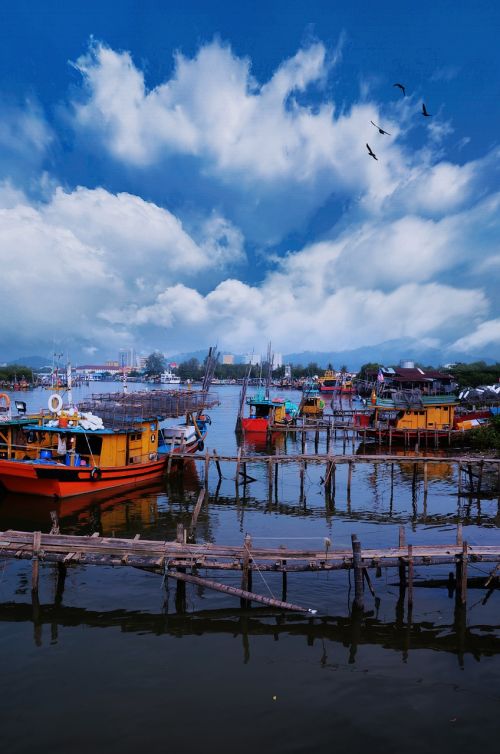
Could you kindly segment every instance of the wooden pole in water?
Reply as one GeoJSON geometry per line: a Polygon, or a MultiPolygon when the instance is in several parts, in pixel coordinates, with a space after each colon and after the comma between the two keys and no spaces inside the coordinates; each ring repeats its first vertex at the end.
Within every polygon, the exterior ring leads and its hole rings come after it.
{"type": "Polygon", "coordinates": [[[363,609],[363,573],[361,549],[361,544],[356,534],[351,535],[352,540],[353,560],[355,595],[354,605],[359,608],[363,609]]]}
{"type": "Polygon", "coordinates": [[[467,555],[467,542],[464,541],[462,547],[461,567],[460,590],[460,600],[462,604],[465,604],[467,600],[467,562],[468,558],[467,555]]]}
{"type": "Polygon", "coordinates": [[[39,557],[41,538],[41,531],[35,531],[33,535],[33,545],[32,568],[32,592],[36,593],[38,592],[39,578],[39,557]]]}
{"type": "MultiPolygon", "coordinates": [[[[273,489],[273,464],[271,456],[268,460],[268,495],[269,501],[272,501],[273,489]]],[[[276,467],[277,469],[277,465],[276,463],[276,467]]]]}
{"type": "Polygon", "coordinates": [[[237,458],[236,469],[236,474],[235,479],[237,486],[239,483],[241,457],[241,447],[238,448],[237,458]]]}
{"type": "Polygon", "coordinates": [[[167,571],[167,577],[180,581],[195,584],[238,597],[246,603],[252,601],[259,602],[272,607],[306,613],[315,614],[315,610],[261,595],[207,579],[197,576],[176,571],[167,571]]]}
{"type": "MultiPolygon", "coordinates": [[[[399,564],[399,577],[400,599],[404,598],[403,597],[406,586],[406,574],[404,561],[402,557],[400,557],[399,564]]],[[[406,545],[405,530],[403,524],[399,528],[399,550],[403,549],[406,545]]]]}
{"type": "Polygon", "coordinates": [[[457,526],[457,532],[456,539],[457,545],[462,545],[463,541],[463,532],[462,523],[458,523],[457,526]]]}
{"type": "Polygon", "coordinates": [[[192,517],[190,529],[193,530],[196,525],[197,521],[205,496],[205,489],[203,488],[200,492],[193,512],[192,517]]]}
{"type": "Polygon", "coordinates": [[[327,455],[329,453],[330,445],[330,425],[328,425],[326,431],[326,451],[327,455]]]}
{"type": "Polygon", "coordinates": [[[424,492],[424,497],[426,497],[428,493],[428,466],[427,462],[424,462],[423,467],[423,472],[424,492]]]}
{"type": "Polygon", "coordinates": [[[413,547],[410,543],[408,546],[408,606],[410,609],[413,605],[413,580],[414,574],[413,551],[413,547]]]}
{"type": "Polygon", "coordinates": [[[209,469],[210,457],[208,449],[207,449],[205,454],[204,469],[204,482],[205,488],[209,488],[208,487],[209,469]]]}
{"type": "Polygon", "coordinates": [[[348,468],[347,489],[347,494],[350,499],[351,493],[351,486],[352,478],[353,466],[353,462],[349,460],[348,464],[348,468]]]}
{"type": "MultiPolygon", "coordinates": [[[[250,550],[252,543],[251,537],[247,534],[244,539],[244,552],[242,564],[242,568],[241,589],[246,592],[251,589],[251,581],[250,558],[251,560],[250,550]]],[[[246,605],[246,600],[242,599],[242,604],[246,605]]]]}
{"type": "MultiPolygon", "coordinates": [[[[460,461],[457,463],[458,483],[458,493],[459,497],[461,497],[462,491],[462,467],[460,461]]],[[[500,470],[500,465],[499,468],[500,470]]]]}
{"type": "Polygon", "coordinates": [[[274,478],[275,498],[275,502],[279,501],[278,500],[278,482],[279,464],[275,463],[274,478]]]}
{"type": "Polygon", "coordinates": [[[481,491],[482,481],[483,474],[484,460],[481,460],[479,464],[478,478],[477,491],[476,489],[477,498],[479,499],[481,491]]]}
{"type": "Polygon", "coordinates": [[[221,468],[216,449],[214,447],[213,452],[213,454],[218,474],[220,480],[222,479],[222,475],[221,468]]]}
{"type": "Polygon", "coordinates": [[[300,498],[300,503],[302,504],[304,500],[304,483],[305,465],[303,461],[300,461],[299,465],[300,483],[300,490],[299,494],[300,498]]]}

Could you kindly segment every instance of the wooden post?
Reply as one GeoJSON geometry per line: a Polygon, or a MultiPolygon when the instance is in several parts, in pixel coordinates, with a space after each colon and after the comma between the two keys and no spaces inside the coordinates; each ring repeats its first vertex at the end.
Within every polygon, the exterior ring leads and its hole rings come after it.
{"type": "Polygon", "coordinates": [[[283,559],[282,564],[282,601],[286,601],[287,593],[287,576],[286,565],[287,561],[283,559]]]}
{"type": "Polygon", "coordinates": [[[363,609],[363,573],[361,549],[361,544],[356,534],[351,535],[352,540],[353,560],[355,595],[354,605],[359,608],[363,609]]]}
{"type": "Polygon", "coordinates": [[[316,430],[315,435],[314,448],[315,446],[315,454],[318,454],[319,446],[319,432],[320,431],[316,430]]]}
{"type": "Polygon", "coordinates": [[[306,431],[302,430],[301,435],[301,452],[304,456],[306,448],[306,443],[305,445],[306,439],[305,432],[306,431]]]}
{"type": "Polygon", "coordinates": [[[271,456],[268,460],[268,498],[270,502],[272,501],[273,487],[273,462],[271,456]]]}
{"type": "Polygon", "coordinates": [[[238,448],[236,467],[236,472],[235,479],[237,486],[239,483],[241,457],[241,447],[238,448]]]}
{"type": "Polygon", "coordinates": [[[473,483],[472,466],[470,462],[467,466],[469,482],[469,486],[470,492],[471,494],[473,491],[473,483]]]}
{"type": "Polygon", "coordinates": [[[278,482],[279,464],[277,461],[275,464],[274,476],[275,500],[276,504],[278,501],[278,482]]]}
{"type": "Polygon", "coordinates": [[[458,467],[458,493],[459,497],[461,497],[462,491],[462,467],[460,461],[459,461],[457,465],[458,467]]]}
{"type": "Polygon", "coordinates": [[[456,539],[457,545],[462,545],[463,539],[463,532],[462,523],[458,523],[457,526],[457,532],[456,539]]]}
{"type": "Polygon", "coordinates": [[[41,538],[41,531],[35,531],[33,535],[33,544],[32,567],[32,592],[38,592],[39,576],[39,557],[41,538]]]}
{"type": "Polygon", "coordinates": [[[400,549],[405,547],[406,542],[405,533],[405,529],[403,525],[400,525],[399,530],[399,547],[400,549]]]}
{"type": "Polygon", "coordinates": [[[331,430],[330,429],[330,425],[328,425],[326,429],[326,451],[327,455],[329,453],[330,445],[330,434],[331,430]]]}
{"type": "Polygon", "coordinates": [[[205,454],[204,471],[204,482],[205,488],[208,488],[209,470],[210,457],[208,449],[207,449],[205,454]]]}
{"type": "Polygon", "coordinates": [[[477,491],[476,489],[477,498],[479,499],[481,491],[483,473],[484,461],[482,458],[479,464],[478,478],[477,491]]]}
{"type": "Polygon", "coordinates": [[[428,466],[427,462],[424,462],[423,467],[423,472],[424,492],[424,497],[426,497],[428,493],[428,466]]]}
{"type": "Polygon", "coordinates": [[[176,538],[176,542],[180,544],[184,544],[186,540],[185,539],[185,535],[184,526],[181,522],[177,524],[176,538]]]}
{"type": "Polygon", "coordinates": [[[220,462],[218,458],[216,449],[214,447],[213,451],[213,454],[218,474],[220,481],[222,478],[222,474],[220,464],[220,462]]]}
{"type": "Polygon", "coordinates": [[[303,461],[301,460],[299,463],[300,485],[299,499],[301,504],[304,502],[304,484],[305,466],[303,461]]]}
{"type": "MultiPolygon", "coordinates": [[[[244,591],[250,591],[252,587],[251,582],[250,560],[251,558],[250,551],[252,544],[251,537],[247,534],[244,539],[244,550],[242,564],[242,570],[241,589],[244,591]]],[[[247,600],[242,600],[242,606],[248,606],[247,600]]]]}
{"type": "Polygon", "coordinates": [[[414,570],[412,546],[411,543],[408,547],[408,607],[410,610],[413,605],[413,584],[414,570]]]}
{"type": "Polygon", "coordinates": [[[168,457],[167,470],[167,475],[170,475],[171,471],[173,456],[173,452],[174,446],[172,441],[172,445],[171,450],[168,457]]]}
{"type": "Polygon", "coordinates": [[[389,428],[389,449],[393,448],[392,447],[392,424],[389,428]]]}
{"type": "Polygon", "coordinates": [[[351,493],[352,472],[353,470],[353,462],[349,460],[348,464],[348,468],[347,489],[347,494],[350,499],[351,493]]]}
{"type": "Polygon", "coordinates": [[[467,543],[465,540],[462,545],[461,569],[460,580],[460,600],[462,604],[466,604],[467,598],[467,559],[468,561],[467,552],[467,543]]]}
{"type": "MultiPolygon", "coordinates": [[[[400,599],[403,599],[406,586],[406,575],[404,559],[400,557],[399,573],[399,577],[400,599]]],[[[399,528],[399,548],[400,550],[404,548],[406,543],[405,534],[405,530],[403,524],[399,528]]]]}
{"type": "Polygon", "coordinates": [[[201,510],[205,495],[205,489],[203,488],[200,492],[197,501],[192,515],[191,526],[192,531],[196,525],[199,514],[201,510]]]}

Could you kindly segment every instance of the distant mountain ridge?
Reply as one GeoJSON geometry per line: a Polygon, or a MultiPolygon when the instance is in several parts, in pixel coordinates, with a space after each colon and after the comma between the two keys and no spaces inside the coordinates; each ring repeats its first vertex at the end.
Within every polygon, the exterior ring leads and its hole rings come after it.
{"type": "MultiPolygon", "coordinates": [[[[422,345],[419,340],[411,338],[389,340],[376,345],[335,351],[302,351],[283,354],[283,363],[288,363],[305,366],[314,362],[324,370],[330,362],[336,370],[345,364],[349,370],[358,370],[363,363],[374,362],[386,365],[399,364],[401,360],[413,360],[425,366],[437,366],[457,361],[467,363],[484,360],[488,365],[500,361],[500,349],[494,347],[487,353],[482,352],[466,353],[441,348],[422,345]]],[[[50,360],[44,357],[34,355],[17,358],[8,362],[9,365],[17,364],[36,369],[50,365],[50,360]]],[[[196,357],[201,364],[207,355],[208,348],[173,354],[167,357],[167,362],[180,363],[196,357]]],[[[235,363],[242,363],[245,355],[234,353],[235,363]]],[[[230,349],[219,349],[221,354],[231,353],[230,349]]]]}

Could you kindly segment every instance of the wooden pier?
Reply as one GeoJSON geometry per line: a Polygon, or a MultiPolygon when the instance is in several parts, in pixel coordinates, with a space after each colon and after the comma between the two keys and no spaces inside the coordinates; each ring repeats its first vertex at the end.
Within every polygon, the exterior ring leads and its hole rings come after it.
{"type": "MultiPolygon", "coordinates": [[[[324,471],[320,483],[325,487],[325,494],[335,498],[336,470],[338,466],[347,465],[347,494],[350,498],[354,470],[357,465],[389,465],[391,469],[391,488],[394,482],[394,465],[403,463],[412,466],[412,486],[415,492],[420,480],[423,487],[424,497],[427,497],[429,486],[429,468],[437,464],[447,463],[455,467],[456,471],[458,496],[474,496],[479,498],[484,491],[483,482],[487,472],[494,478],[494,487],[500,499],[500,458],[477,456],[446,456],[375,454],[352,455],[344,454],[340,455],[311,453],[259,455],[255,454],[242,455],[241,447],[237,455],[219,455],[215,449],[211,454],[208,450],[203,454],[197,453],[182,453],[173,455],[169,461],[174,460],[182,466],[186,459],[203,463],[206,490],[208,486],[210,466],[215,466],[220,481],[223,477],[221,463],[235,464],[234,478],[236,486],[245,485],[257,480],[248,473],[248,464],[259,464],[267,469],[266,473],[270,500],[277,493],[278,481],[278,470],[279,466],[295,464],[298,468],[300,480],[300,498],[303,498],[304,477],[308,464],[324,465],[324,471]]],[[[169,462],[168,472],[172,466],[169,462]]]]}
{"type": "Polygon", "coordinates": [[[255,601],[277,609],[311,613],[317,612],[313,606],[303,607],[286,601],[286,580],[289,573],[348,570],[354,573],[354,607],[363,608],[365,583],[372,594],[374,593],[368,569],[397,568],[399,573],[400,594],[406,593],[409,607],[413,604],[414,588],[414,568],[435,565],[455,565],[457,592],[461,603],[465,604],[467,597],[467,568],[469,563],[488,563],[496,565],[490,575],[490,580],[497,581],[500,561],[500,545],[472,545],[463,540],[461,524],[457,526],[456,541],[447,545],[407,543],[404,526],[400,528],[398,544],[393,547],[363,549],[358,537],[352,534],[352,549],[335,549],[330,539],[324,538],[322,548],[301,550],[284,547],[254,547],[248,534],[241,545],[193,544],[187,542],[187,531],[179,524],[176,541],[141,540],[138,535],[133,539],[107,538],[94,534],[90,536],[59,535],[55,526],[50,534],[9,530],[0,533],[0,558],[12,558],[32,561],[32,592],[36,597],[38,590],[40,565],[51,564],[58,568],[58,577],[64,581],[67,566],[84,565],[140,568],[183,583],[193,583],[238,597],[246,603],[255,601]],[[252,592],[252,575],[256,571],[262,576],[271,572],[282,574],[283,583],[282,600],[252,592]],[[241,589],[198,576],[200,570],[241,572],[241,589]]]}

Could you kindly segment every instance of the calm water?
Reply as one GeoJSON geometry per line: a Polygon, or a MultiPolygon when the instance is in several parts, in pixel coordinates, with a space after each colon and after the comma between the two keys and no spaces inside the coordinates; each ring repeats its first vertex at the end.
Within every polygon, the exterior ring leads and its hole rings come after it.
{"type": "MultiPolygon", "coordinates": [[[[170,583],[165,586],[159,577],[131,569],[69,568],[62,593],[53,567],[41,567],[40,606],[31,606],[30,564],[0,560],[0,630],[3,749],[13,752],[134,752],[151,747],[187,752],[236,749],[240,752],[330,752],[339,745],[353,752],[371,750],[390,752],[431,750],[458,752],[493,744],[500,699],[500,590],[489,594],[483,587],[489,566],[471,564],[467,608],[458,610],[446,586],[449,567],[416,569],[415,603],[411,620],[398,600],[397,574],[390,570],[373,579],[376,599],[366,592],[364,615],[351,612],[348,573],[288,575],[287,600],[319,609],[315,620],[256,607],[243,612],[233,597],[188,586],[184,603],[170,583]]],[[[337,546],[350,546],[350,533],[357,533],[364,546],[396,544],[400,524],[404,524],[408,542],[453,542],[457,520],[464,522],[464,538],[473,543],[499,543],[499,500],[457,498],[456,472],[444,455],[441,463],[429,469],[429,492],[425,506],[421,482],[412,490],[412,467],[403,462],[395,468],[392,492],[390,466],[356,465],[350,500],[346,496],[346,468],[338,466],[335,503],[326,503],[318,467],[308,465],[301,501],[297,467],[280,467],[277,499],[268,500],[266,468],[257,464],[247,470],[257,479],[235,498],[234,467],[223,464],[223,478],[218,486],[215,469],[210,470],[209,499],[198,518],[197,542],[240,543],[248,532],[256,546],[267,544],[323,548],[326,536],[337,546]]],[[[174,538],[178,521],[188,525],[204,471],[192,461],[184,475],[139,491],[118,493],[101,501],[68,501],[57,505],[62,532],[174,538]]],[[[0,499],[0,528],[49,529],[53,502],[6,495],[0,499]]],[[[236,453],[234,429],[238,388],[219,387],[221,405],[213,410],[208,447],[222,453],[236,453]]],[[[281,576],[254,574],[254,590],[282,597],[281,576]]],[[[47,404],[48,392],[27,393],[30,409],[47,404]]],[[[239,586],[237,574],[210,575],[239,586]]],[[[286,453],[297,452],[301,446],[288,439],[286,453]]],[[[276,451],[285,452],[283,440],[276,451]]]]}

